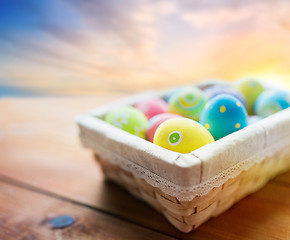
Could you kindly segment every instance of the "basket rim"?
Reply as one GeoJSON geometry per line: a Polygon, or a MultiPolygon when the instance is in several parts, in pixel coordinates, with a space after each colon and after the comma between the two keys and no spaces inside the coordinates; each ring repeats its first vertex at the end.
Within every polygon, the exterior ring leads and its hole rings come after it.
{"type": "Polygon", "coordinates": [[[125,159],[173,183],[183,187],[188,187],[206,182],[227,170],[233,168],[244,161],[257,155],[268,156],[280,150],[290,142],[290,108],[277,113],[270,116],[229,135],[221,139],[206,145],[190,153],[184,154],[171,151],[156,145],[148,141],[126,132],[102,120],[101,117],[107,112],[114,108],[124,105],[132,105],[141,100],[159,96],[163,96],[171,90],[150,92],[134,95],[128,98],[122,99],[77,116],[76,120],[81,130],[81,138],[85,147],[94,149],[97,144],[101,148],[110,150],[125,159]]]}

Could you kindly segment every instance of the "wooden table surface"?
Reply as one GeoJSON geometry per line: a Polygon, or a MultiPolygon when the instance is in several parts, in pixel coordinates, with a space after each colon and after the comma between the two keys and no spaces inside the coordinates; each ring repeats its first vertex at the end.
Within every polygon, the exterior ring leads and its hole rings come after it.
{"type": "Polygon", "coordinates": [[[121,97],[120,95],[101,97],[67,98],[4,99],[0,100],[1,113],[0,118],[0,239],[21,239],[25,240],[46,239],[196,239],[290,239],[290,175],[289,171],[277,177],[268,183],[264,188],[242,200],[225,213],[208,221],[195,231],[188,234],[181,233],[169,224],[162,215],[156,212],[144,203],[136,199],[120,188],[112,183],[105,182],[100,168],[94,161],[91,152],[82,148],[77,136],[78,132],[74,120],[74,116],[104,103],[109,102],[121,97]],[[70,215],[76,220],[73,224],[64,228],[53,227],[51,220],[63,215],[70,215]]]}

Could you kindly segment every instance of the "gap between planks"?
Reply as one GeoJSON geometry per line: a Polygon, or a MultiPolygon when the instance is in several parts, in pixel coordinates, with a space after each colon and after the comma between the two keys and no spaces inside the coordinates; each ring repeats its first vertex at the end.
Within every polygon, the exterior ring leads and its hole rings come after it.
{"type": "Polygon", "coordinates": [[[47,196],[73,204],[86,208],[91,210],[96,211],[109,216],[126,222],[152,231],[163,235],[167,237],[169,237],[173,239],[180,239],[173,236],[171,235],[146,226],[135,222],[123,217],[105,210],[101,209],[97,207],[91,206],[69,198],[53,193],[25,183],[19,181],[10,177],[0,174],[0,181],[5,183],[8,184],[22,188],[26,190],[30,191],[47,196]]]}
{"type": "Polygon", "coordinates": [[[91,240],[95,239],[116,240],[139,239],[145,240],[160,239],[173,240],[172,238],[164,235],[124,221],[85,207],[77,205],[32,191],[10,184],[0,181],[0,199],[2,204],[0,206],[0,239],[5,240],[28,239],[32,240],[41,239],[76,239],[91,240]],[[61,216],[66,216],[74,220],[70,224],[66,221],[60,220],[56,222],[61,216]]]}

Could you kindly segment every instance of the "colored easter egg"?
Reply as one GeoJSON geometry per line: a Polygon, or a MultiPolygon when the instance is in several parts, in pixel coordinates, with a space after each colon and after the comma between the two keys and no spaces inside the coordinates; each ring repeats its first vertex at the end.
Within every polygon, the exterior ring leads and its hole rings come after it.
{"type": "Polygon", "coordinates": [[[217,140],[231,133],[241,129],[248,125],[248,118],[246,110],[242,103],[236,98],[229,95],[223,94],[225,95],[219,95],[210,100],[207,104],[202,112],[200,119],[200,123],[207,128],[214,138],[216,140],[217,140]]]}
{"type": "Polygon", "coordinates": [[[253,114],[254,112],[254,105],[257,98],[265,89],[262,84],[258,81],[253,79],[245,79],[238,81],[235,85],[235,86],[244,96],[246,100],[247,108],[249,114],[253,114]]]}
{"type": "Polygon", "coordinates": [[[200,117],[201,112],[205,105],[207,100],[202,91],[197,88],[193,87],[186,87],[181,91],[177,93],[171,98],[169,102],[170,112],[178,114],[192,119],[198,121],[200,117]]]}
{"type": "Polygon", "coordinates": [[[262,93],[258,97],[254,106],[254,110],[256,114],[262,117],[266,117],[289,107],[290,105],[290,93],[285,91],[271,90],[267,90],[262,93]]]}
{"type": "Polygon", "coordinates": [[[212,136],[207,129],[197,122],[191,119],[185,118],[174,118],[165,121],[158,127],[155,133],[153,142],[158,145],[170,150],[181,153],[189,153],[205,145],[214,141],[212,136]]]}
{"type": "Polygon", "coordinates": [[[105,116],[104,120],[109,123],[123,130],[140,137],[145,139],[146,137],[146,132],[148,125],[148,121],[145,115],[139,110],[131,106],[126,106],[118,108],[117,108],[111,111],[105,116]]]}
{"type": "Polygon", "coordinates": [[[156,98],[152,99],[144,100],[136,104],[135,107],[145,114],[145,116],[149,119],[156,115],[169,112],[169,107],[167,103],[167,102],[160,98],[156,98]]]}
{"type": "Polygon", "coordinates": [[[246,102],[245,98],[241,92],[227,84],[218,84],[204,89],[204,93],[208,100],[213,98],[221,94],[227,94],[232,96],[236,98],[246,107],[246,102]]]}
{"type": "Polygon", "coordinates": [[[165,121],[169,119],[180,117],[181,117],[180,115],[169,113],[164,113],[156,115],[149,120],[148,124],[147,137],[149,141],[153,142],[154,135],[158,126],[165,121]]]}

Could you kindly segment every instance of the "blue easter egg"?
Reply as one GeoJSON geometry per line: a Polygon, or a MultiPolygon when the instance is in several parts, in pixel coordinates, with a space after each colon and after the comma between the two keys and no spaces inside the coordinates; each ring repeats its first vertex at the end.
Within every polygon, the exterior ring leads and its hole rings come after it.
{"type": "Polygon", "coordinates": [[[204,92],[208,99],[211,99],[221,94],[227,94],[232,96],[236,98],[246,107],[246,100],[242,93],[226,84],[218,84],[205,89],[204,92]]]}
{"type": "Polygon", "coordinates": [[[225,94],[221,94],[211,99],[206,105],[201,114],[200,123],[207,128],[214,138],[217,140],[229,134],[239,130],[247,126],[248,124],[248,117],[246,109],[242,103],[236,98],[230,95],[225,94]]]}
{"type": "Polygon", "coordinates": [[[260,94],[255,103],[254,108],[254,112],[258,115],[262,117],[266,117],[289,107],[290,107],[290,93],[286,91],[276,90],[267,90],[260,94]]]}

